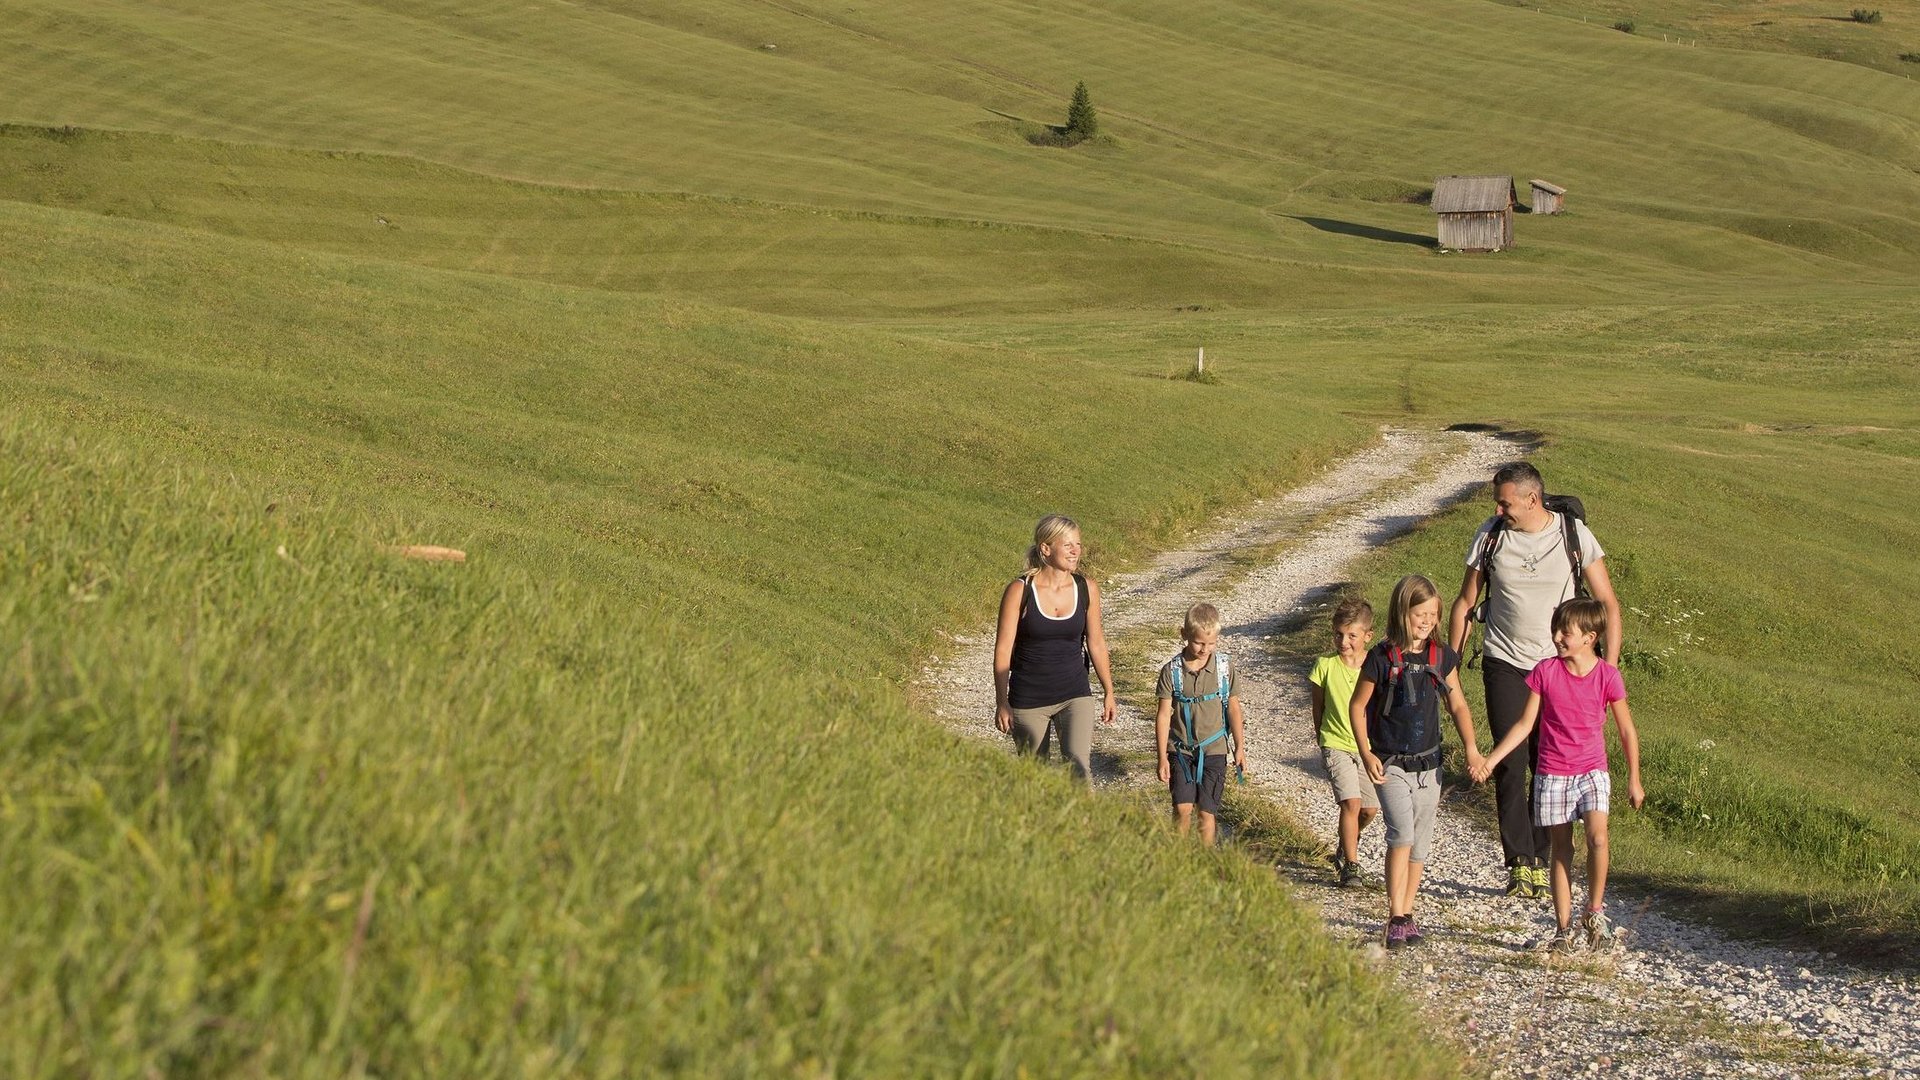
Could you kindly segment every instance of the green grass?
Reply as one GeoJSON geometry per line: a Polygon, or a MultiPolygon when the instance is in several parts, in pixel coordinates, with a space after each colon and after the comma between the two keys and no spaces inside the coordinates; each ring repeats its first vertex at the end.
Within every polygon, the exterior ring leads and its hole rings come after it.
{"type": "MultiPolygon", "coordinates": [[[[5,830],[8,1030],[10,1071],[511,1072],[975,1072],[1384,1069],[1409,1076],[1452,1070],[1415,1054],[1377,1056],[1376,1031],[1406,1028],[1406,1009],[1325,941],[1261,866],[1172,845],[1156,816],[1075,795],[1065,781],[916,721],[897,678],[939,625],[971,617],[1019,548],[1030,481],[990,455],[1048,456],[1089,505],[1088,532],[1116,554],[1153,536],[1130,497],[1178,446],[1178,432],[1145,426],[1062,451],[1057,431],[1024,435],[997,405],[1030,377],[1030,358],[541,285],[309,256],[146,225],[11,206],[0,211],[27,252],[4,295],[6,598],[5,830]],[[406,565],[379,548],[403,540],[452,543],[473,553],[467,566],[406,565]],[[84,332],[50,315],[78,295],[100,306],[84,332]],[[1186,927],[1182,967],[1148,943],[1186,927]],[[1260,1001],[1259,1009],[1190,1008],[1193,1000],[1260,1001]]],[[[1088,384],[1149,409],[1210,388],[1088,370],[1088,384]]],[[[1319,460],[1305,429],[1275,434],[1262,453],[1296,458],[1295,474],[1319,460]]],[[[1091,405],[1057,413],[1066,430],[1094,431],[1106,417],[1091,405]]],[[[1223,498],[1248,477],[1224,474],[1196,494],[1223,498]]],[[[1337,444],[1361,432],[1330,418],[1319,433],[1337,444]]],[[[1163,529],[1196,518],[1197,506],[1164,508],[1163,529]]]]}
{"type": "MultiPolygon", "coordinates": [[[[1547,432],[1549,479],[1586,497],[1626,603],[1652,807],[1621,819],[1619,871],[1754,933],[1811,935],[1856,952],[1898,945],[1920,911],[1920,825],[1902,782],[1920,756],[1901,696],[1920,668],[1892,589],[1915,543],[1917,179],[1920,98],[1906,79],[1805,57],[1662,45],[1652,11],[1635,37],[1478,0],[1077,5],[570,7],[33,2],[0,21],[7,127],[0,129],[0,703],[0,857],[8,861],[4,1056],[11,1072],[1055,1074],[1450,1074],[1470,1066],[1424,1053],[1407,1005],[1331,945],[1246,851],[1209,857],[1171,843],[1150,809],[1104,799],[921,722],[901,689],[944,628],[977,631],[1041,512],[1073,512],[1108,571],[1362,444],[1377,423],[1495,422],[1547,432]],[[1433,252],[1429,210],[1400,200],[1441,173],[1499,168],[1568,185],[1570,215],[1521,225],[1521,249],[1486,260],[1433,252]],[[1085,77],[1112,140],[1063,154],[1022,139],[1085,77]],[[380,548],[415,541],[467,548],[466,566],[406,565],[380,548]],[[1178,379],[1204,344],[1215,383],[1178,379]]],[[[1451,587],[1478,506],[1445,516],[1366,568],[1374,587],[1413,567],[1451,587]]]]}
{"type": "Polygon", "coordinates": [[[1500,0],[1547,14],[1603,25],[1623,17],[1638,20],[1637,33],[1666,38],[1676,47],[1731,49],[1793,54],[1858,65],[1909,78],[1912,72],[1903,69],[1899,54],[1920,44],[1920,4],[1905,0],[1870,6],[1863,10],[1882,13],[1882,21],[1866,25],[1851,18],[1855,5],[1826,3],[1821,0],[1630,0],[1500,0]]]}

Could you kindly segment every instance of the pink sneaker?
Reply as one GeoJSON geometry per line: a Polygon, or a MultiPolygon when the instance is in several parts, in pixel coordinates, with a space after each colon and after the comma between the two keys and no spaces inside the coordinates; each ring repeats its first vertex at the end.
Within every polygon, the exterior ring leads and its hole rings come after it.
{"type": "Polygon", "coordinates": [[[1413,927],[1411,918],[1407,916],[1394,916],[1388,923],[1385,930],[1385,945],[1389,950],[1401,948],[1409,943],[1409,935],[1413,927]]]}

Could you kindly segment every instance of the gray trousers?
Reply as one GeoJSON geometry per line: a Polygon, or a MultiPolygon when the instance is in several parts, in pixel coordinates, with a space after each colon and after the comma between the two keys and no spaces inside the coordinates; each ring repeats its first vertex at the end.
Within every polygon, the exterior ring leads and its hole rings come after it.
{"type": "Polygon", "coordinates": [[[1048,736],[1050,727],[1063,755],[1068,760],[1078,778],[1091,783],[1090,756],[1092,732],[1099,715],[1099,708],[1095,698],[1089,695],[1042,707],[1010,709],[1013,720],[1012,734],[1020,754],[1037,754],[1042,758],[1049,757],[1048,736]]]}

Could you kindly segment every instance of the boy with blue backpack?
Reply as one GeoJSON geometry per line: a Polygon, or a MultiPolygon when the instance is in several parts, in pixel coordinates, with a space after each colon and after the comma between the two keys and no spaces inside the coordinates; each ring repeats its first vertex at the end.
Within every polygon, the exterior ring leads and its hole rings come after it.
{"type": "Polygon", "coordinates": [[[1217,651],[1222,617],[1214,605],[1202,603],[1190,607],[1182,627],[1183,650],[1162,667],[1156,690],[1159,701],[1155,727],[1159,779],[1170,786],[1174,820],[1182,837],[1190,832],[1194,809],[1199,809],[1201,841],[1208,846],[1215,844],[1217,817],[1223,797],[1229,738],[1232,742],[1236,774],[1245,775],[1244,722],[1227,654],[1217,651]]]}

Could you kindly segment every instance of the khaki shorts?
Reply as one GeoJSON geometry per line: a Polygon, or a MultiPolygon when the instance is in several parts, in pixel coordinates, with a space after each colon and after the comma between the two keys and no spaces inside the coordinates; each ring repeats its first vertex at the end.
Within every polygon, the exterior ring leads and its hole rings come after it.
{"type": "Polygon", "coordinates": [[[1321,751],[1323,763],[1332,785],[1336,801],[1343,802],[1352,799],[1359,799],[1363,808],[1379,809],[1377,788],[1366,774],[1363,763],[1357,753],[1322,746],[1321,751]]]}

